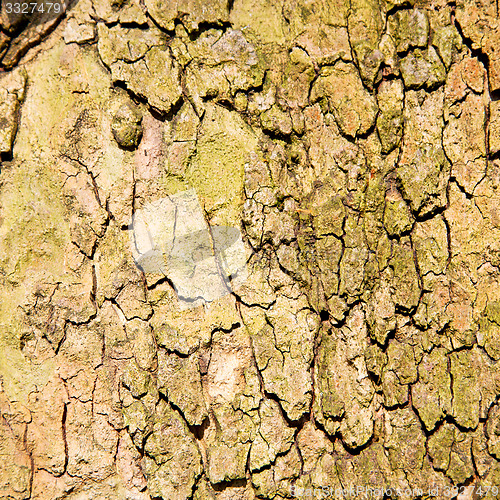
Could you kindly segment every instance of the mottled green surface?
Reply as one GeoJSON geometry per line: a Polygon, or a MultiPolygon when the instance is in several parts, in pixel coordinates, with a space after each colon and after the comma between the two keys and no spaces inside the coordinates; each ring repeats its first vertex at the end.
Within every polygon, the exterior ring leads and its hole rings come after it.
{"type": "MultiPolygon", "coordinates": [[[[500,88],[499,25],[495,4],[363,0],[339,1],[196,0],[148,1],[80,0],[47,38],[31,50],[14,70],[0,74],[0,499],[240,500],[294,498],[344,498],[341,489],[373,487],[371,497],[348,493],[347,498],[383,499],[382,488],[395,490],[391,498],[416,498],[403,490],[422,490],[421,498],[451,499],[450,486],[467,486],[468,498],[496,498],[495,489],[478,496],[478,487],[500,487],[500,161],[500,110],[495,92],[500,88]],[[144,274],[134,263],[128,229],[133,213],[156,200],[190,189],[196,190],[206,224],[241,229],[247,266],[228,294],[208,305],[182,309],[172,286],[172,272],[144,274]]],[[[0,35],[0,55],[9,42],[0,35]]]]}

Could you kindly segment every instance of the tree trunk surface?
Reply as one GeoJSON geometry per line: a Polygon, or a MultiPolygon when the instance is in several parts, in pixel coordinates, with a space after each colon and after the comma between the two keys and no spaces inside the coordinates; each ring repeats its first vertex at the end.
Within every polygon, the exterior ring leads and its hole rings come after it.
{"type": "Polygon", "coordinates": [[[392,0],[77,0],[54,15],[40,11],[12,17],[17,4],[3,2],[0,34],[0,499],[234,500],[309,498],[410,499],[495,499],[500,497],[500,14],[497,0],[392,0]]]}

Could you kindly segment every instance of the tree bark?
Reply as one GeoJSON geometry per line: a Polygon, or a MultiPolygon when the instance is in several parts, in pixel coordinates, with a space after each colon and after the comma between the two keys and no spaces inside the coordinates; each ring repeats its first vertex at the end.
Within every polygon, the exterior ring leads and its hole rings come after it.
{"type": "Polygon", "coordinates": [[[0,499],[170,499],[389,498],[499,498],[500,483],[500,53],[499,4],[493,1],[313,0],[186,0],[178,2],[79,0],[57,16],[9,19],[3,3],[0,43],[0,499]]]}

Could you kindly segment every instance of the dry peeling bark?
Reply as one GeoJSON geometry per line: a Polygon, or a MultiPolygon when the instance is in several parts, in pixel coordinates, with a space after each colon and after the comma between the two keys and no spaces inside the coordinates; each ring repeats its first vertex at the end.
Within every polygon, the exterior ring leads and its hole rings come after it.
{"type": "Polygon", "coordinates": [[[0,77],[0,286],[0,499],[216,499],[343,498],[381,498],[389,487],[396,498],[496,498],[500,480],[500,32],[498,1],[333,0],[209,0],[139,1],[80,0],[61,18],[14,33],[4,23],[0,38],[3,73],[0,77]],[[134,263],[127,230],[133,213],[153,200],[192,188],[199,194],[207,224],[240,227],[244,235],[248,275],[241,287],[209,305],[181,310],[169,276],[145,274],[134,263]],[[51,33],[16,64],[25,50],[51,33]],[[376,489],[368,495],[355,487],[376,489]]]}

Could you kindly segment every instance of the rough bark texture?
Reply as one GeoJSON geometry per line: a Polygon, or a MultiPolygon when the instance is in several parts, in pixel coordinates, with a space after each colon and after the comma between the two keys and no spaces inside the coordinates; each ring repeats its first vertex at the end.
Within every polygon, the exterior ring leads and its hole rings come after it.
{"type": "Polygon", "coordinates": [[[394,0],[122,0],[81,0],[62,17],[11,28],[3,21],[0,49],[4,71],[0,75],[0,499],[170,499],[339,498],[361,498],[497,498],[500,479],[500,27],[498,2],[485,0],[432,1],[394,0]],[[152,201],[195,188],[208,224],[242,229],[249,274],[239,288],[210,304],[181,309],[167,270],[165,275],[145,274],[134,262],[127,229],[134,212],[152,201]]]}

